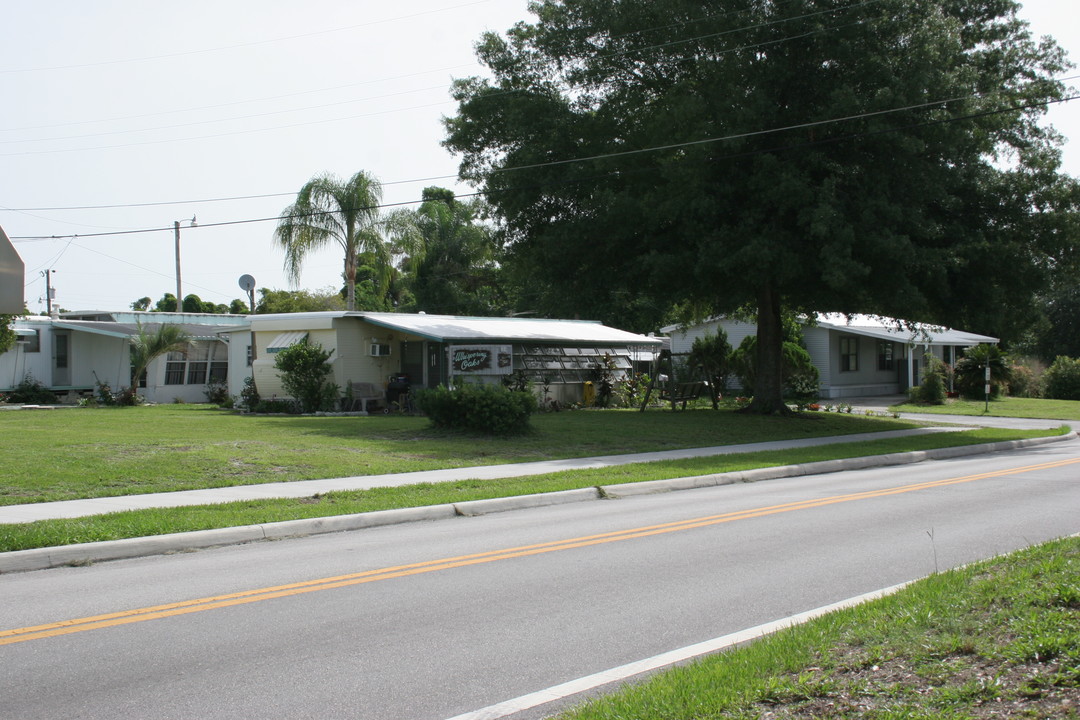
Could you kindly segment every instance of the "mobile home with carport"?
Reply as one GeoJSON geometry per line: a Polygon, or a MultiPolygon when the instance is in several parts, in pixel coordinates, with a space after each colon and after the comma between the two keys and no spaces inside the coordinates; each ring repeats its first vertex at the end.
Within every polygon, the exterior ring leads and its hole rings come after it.
{"type": "MultiPolygon", "coordinates": [[[[261,398],[286,396],[274,363],[278,352],[305,339],[331,352],[332,381],[342,389],[365,382],[383,391],[393,383],[405,379],[411,388],[429,388],[461,382],[498,382],[515,373],[549,388],[549,397],[563,403],[581,401],[585,382],[591,379],[595,365],[608,362],[617,376],[631,371],[634,360],[651,359],[661,346],[661,340],[612,328],[593,321],[500,317],[470,317],[418,314],[339,311],[248,316],[251,328],[230,330],[231,363],[243,362],[252,354],[252,375],[261,398]],[[253,352],[248,352],[245,334],[254,339],[253,352]]],[[[241,375],[231,377],[230,393],[238,395],[243,386],[241,375]]]]}

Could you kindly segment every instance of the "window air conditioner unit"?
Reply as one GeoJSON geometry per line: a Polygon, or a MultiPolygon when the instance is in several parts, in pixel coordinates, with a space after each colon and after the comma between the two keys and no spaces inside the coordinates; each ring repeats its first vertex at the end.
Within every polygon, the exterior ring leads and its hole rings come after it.
{"type": "Polygon", "coordinates": [[[370,346],[370,356],[375,357],[385,357],[391,355],[391,347],[389,344],[373,343],[370,346]]]}

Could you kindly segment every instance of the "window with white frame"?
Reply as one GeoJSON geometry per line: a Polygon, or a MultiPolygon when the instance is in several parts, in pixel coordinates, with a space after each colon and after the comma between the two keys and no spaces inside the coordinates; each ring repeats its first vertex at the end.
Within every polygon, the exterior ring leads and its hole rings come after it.
{"type": "Polygon", "coordinates": [[[166,362],[165,385],[175,385],[190,384],[203,385],[210,381],[226,381],[228,372],[227,347],[216,344],[198,344],[185,351],[175,351],[168,354],[166,362]]]}

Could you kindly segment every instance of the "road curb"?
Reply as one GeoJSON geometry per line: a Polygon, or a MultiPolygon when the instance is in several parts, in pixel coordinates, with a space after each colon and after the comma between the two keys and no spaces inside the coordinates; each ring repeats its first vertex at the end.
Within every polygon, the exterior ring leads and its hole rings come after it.
{"type": "Polygon", "coordinates": [[[108,541],[0,553],[0,574],[91,564],[97,562],[173,553],[260,541],[329,533],[460,516],[473,516],[562,504],[619,498],[766,480],[897,465],[1020,449],[1078,438],[1075,431],[1066,435],[863,457],[660,480],[430,506],[326,517],[108,541]]]}

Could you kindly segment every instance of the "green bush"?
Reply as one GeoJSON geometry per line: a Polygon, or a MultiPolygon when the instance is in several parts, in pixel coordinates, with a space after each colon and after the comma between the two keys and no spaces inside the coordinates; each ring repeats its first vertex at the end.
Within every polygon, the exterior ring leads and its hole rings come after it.
{"type": "Polygon", "coordinates": [[[928,353],[925,357],[925,367],[920,385],[909,389],[908,393],[911,400],[916,403],[938,405],[944,404],[946,399],[946,392],[945,378],[947,369],[943,361],[928,353]]]}
{"type": "Polygon", "coordinates": [[[310,343],[307,338],[279,352],[275,360],[275,368],[279,371],[283,389],[299,404],[301,413],[336,410],[339,388],[326,380],[333,370],[328,360],[334,351],[325,351],[319,343],[310,343]]]}
{"type": "Polygon", "coordinates": [[[997,346],[983,343],[965,350],[964,356],[956,362],[954,372],[954,385],[961,397],[971,400],[981,400],[985,398],[985,366],[989,363],[991,374],[991,384],[990,399],[996,399],[1005,393],[1011,378],[1010,368],[1006,362],[1005,356],[997,346]]]}
{"type": "Polygon", "coordinates": [[[241,391],[240,399],[240,403],[248,412],[255,412],[261,399],[253,376],[247,376],[244,381],[244,386],[241,391]]]}
{"type": "Polygon", "coordinates": [[[1010,367],[1009,395],[1024,398],[1039,398],[1043,396],[1042,379],[1040,372],[1029,362],[1019,362],[1010,367]]]}
{"type": "Polygon", "coordinates": [[[728,376],[731,370],[730,365],[730,358],[732,350],[725,331],[721,328],[717,328],[716,334],[708,333],[701,337],[695,338],[687,361],[690,366],[697,369],[709,383],[711,400],[714,408],[718,407],[722,392],[726,389],[728,376]]]}
{"type": "MultiPolygon", "coordinates": [[[[784,341],[782,346],[781,371],[785,395],[799,402],[805,402],[817,398],[819,394],[820,373],[813,364],[811,357],[806,349],[794,341],[784,341]]],[[[756,383],[757,360],[756,337],[752,335],[744,338],[740,345],[730,356],[730,366],[732,371],[739,379],[743,392],[747,395],[753,395],[756,383]]]]}
{"type": "Polygon", "coordinates": [[[216,380],[212,380],[207,383],[204,393],[209,403],[221,406],[232,406],[232,399],[228,391],[228,387],[226,381],[216,380]]]}
{"type": "Polygon", "coordinates": [[[1058,356],[1050,367],[1043,375],[1044,391],[1044,396],[1050,399],[1073,400],[1080,400],[1080,359],[1058,356]]]}
{"type": "Polygon", "coordinates": [[[463,384],[452,389],[441,387],[422,390],[417,393],[417,404],[435,427],[492,435],[505,435],[520,434],[528,430],[530,415],[537,410],[537,398],[530,392],[509,390],[499,385],[489,384],[463,384]]]}
{"type": "Polygon", "coordinates": [[[14,404],[57,404],[56,394],[48,389],[39,381],[34,378],[32,374],[27,373],[22,380],[7,396],[7,402],[14,404]]]}
{"type": "Polygon", "coordinates": [[[266,414],[299,414],[299,407],[297,403],[291,400],[286,399],[270,398],[272,399],[259,400],[254,407],[254,412],[266,414]]]}

